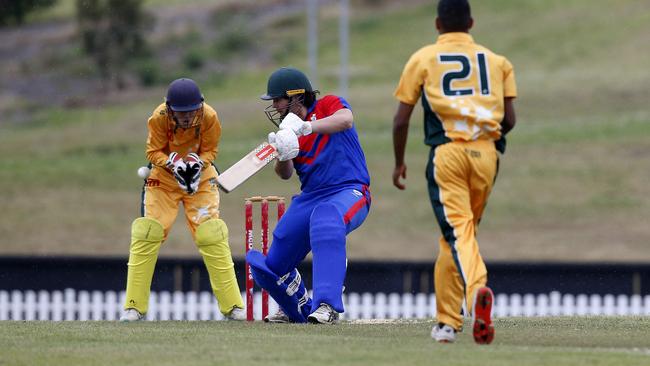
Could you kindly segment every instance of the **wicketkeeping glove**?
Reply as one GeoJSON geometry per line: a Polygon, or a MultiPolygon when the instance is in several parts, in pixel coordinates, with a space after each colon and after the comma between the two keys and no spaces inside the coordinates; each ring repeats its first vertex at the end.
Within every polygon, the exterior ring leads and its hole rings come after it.
{"type": "Polygon", "coordinates": [[[185,157],[185,161],[187,165],[194,164],[198,164],[199,168],[202,170],[204,166],[204,164],[203,162],[198,155],[199,154],[194,153],[190,153],[185,157]]]}
{"type": "Polygon", "coordinates": [[[278,152],[278,161],[284,161],[291,160],[297,156],[299,152],[299,144],[298,139],[296,135],[292,130],[288,129],[282,129],[275,133],[271,132],[268,136],[269,143],[274,145],[278,152]]]}
{"type": "Polygon", "coordinates": [[[179,185],[183,190],[188,191],[189,187],[183,174],[187,167],[185,162],[176,152],[172,152],[169,156],[168,161],[167,159],[166,165],[171,171],[174,177],[177,181],[179,185]]]}
{"type": "Polygon", "coordinates": [[[176,169],[179,165],[184,164],[184,162],[179,154],[175,152],[171,152],[166,162],[166,165],[168,169],[172,170],[176,169]]]}
{"type": "Polygon", "coordinates": [[[188,185],[188,193],[193,194],[197,191],[200,181],[201,172],[204,164],[200,158],[196,153],[190,153],[185,157],[186,165],[186,170],[184,174],[187,177],[186,180],[189,180],[188,185]]]}
{"type": "Polygon", "coordinates": [[[288,113],[284,118],[279,126],[280,129],[289,129],[293,131],[296,136],[308,135],[312,133],[312,123],[304,121],[294,113],[288,113]]]}

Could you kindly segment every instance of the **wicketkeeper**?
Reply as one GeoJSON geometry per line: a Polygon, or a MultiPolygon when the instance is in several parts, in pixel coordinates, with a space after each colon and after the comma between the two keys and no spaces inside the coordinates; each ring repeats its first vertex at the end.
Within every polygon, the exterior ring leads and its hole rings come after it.
{"type": "Polygon", "coordinates": [[[151,174],[145,181],[142,197],[141,217],[134,220],[132,227],[125,308],[121,321],[134,321],[142,319],[147,312],[152,278],[160,247],[166,238],[178,212],[179,204],[183,203],[187,224],[207,268],[213,292],[217,299],[221,313],[231,320],[245,320],[243,302],[235,275],[228,239],[228,229],[224,221],[219,218],[219,193],[216,181],[217,173],[211,162],[215,159],[221,132],[221,126],[216,111],[206,103],[196,83],[192,79],[182,78],[172,82],[168,89],[166,101],[156,108],[148,121],[148,136],[146,144],[146,156],[152,166],[151,174]]]}

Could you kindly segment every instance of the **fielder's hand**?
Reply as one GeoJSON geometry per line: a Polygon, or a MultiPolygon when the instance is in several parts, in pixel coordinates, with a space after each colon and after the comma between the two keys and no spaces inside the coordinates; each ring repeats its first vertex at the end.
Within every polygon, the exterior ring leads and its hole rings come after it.
{"type": "Polygon", "coordinates": [[[280,129],[287,129],[291,130],[298,136],[308,135],[312,133],[312,123],[304,121],[299,117],[293,113],[288,113],[284,118],[279,126],[280,129]]]}
{"type": "Polygon", "coordinates": [[[298,140],[296,134],[292,130],[286,129],[282,129],[275,133],[273,132],[268,135],[268,143],[275,145],[278,152],[278,161],[284,161],[291,160],[297,156],[299,152],[299,145],[298,140]]]}
{"type": "Polygon", "coordinates": [[[393,177],[393,182],[394,186],[401,190],[403,190],[407,187],[401,182],[401,179],[406,179],[406,174],[407,168],[406,164],[401,164],[403,165],[397,165],[394,169],[392,177],[393,177]]]}

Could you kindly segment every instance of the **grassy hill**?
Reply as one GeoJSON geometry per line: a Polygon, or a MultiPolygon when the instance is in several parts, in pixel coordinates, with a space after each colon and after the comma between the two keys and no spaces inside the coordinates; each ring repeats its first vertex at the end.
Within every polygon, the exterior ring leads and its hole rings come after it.
{"type": "MultiPolygon", "coordinates": [[[[473,2],[475,25],[472,33],[477,41],[508,57],[515,66],[519,90],[516,106],[519,123],[510,136],[507,154],[502,159],[500,174],[480,229],[479,240],[485,260],[650,261],[648,218],[650,214],[650,124],[647,37],[650,32],[650,3],[643,0],[576,0],[569,2],[554,0],[473,2]]],[[[135,174],[136,169],[145,163],[143,149],[146,136],[146,119],[165,93],[163,85],[135,98],[124,98],[118,103],[69,109],[58,107],[39,109],[24,124],[0,123],[0,254],[11,254],[127,256],[130,224],[139,213],[141,181],[135,174]]],[[[414,111],[407,153],[409,172],[405,193],[392,187],[392,117],[397,104],[392,95],[403,65],[414,50],[435,40],[433,1],[393,6],[388,2],[353,1],[350,56],[351,75],[349,97],[372,176],[373,208],[364,226],[349,237],[348,256],[354,258],[432,260],[437,250],[438,230],[428,201],[424,171],[428,149],[423,145],[421,107],[414,111]]],[[[303,22],[273,23],[259,33],[262,47],[292,46],[274,62],[244,66],[216,81],[198,78],[208,102],[217,109],[224,127],[217,165],[224,170],[261,141],[272,128],[261,111],[267,105],[257,98],[265,89],[266,76],[278,66],[288,64],[307,69],[303,22]]],[[[230,227],[232,251],[238,256],[243,253],[243,198],[250,195],[279,194],[289,197],[299,190],[296,182],[282,182],[268,168],[235,192],[222,195],[222,215],[230,227]]],[[[327,93],[337,93],[337,7],[333,4],[321,8],[319,89],[327,93]]],[[[165,256],[195,256],[196,252],[180,216],[161,254],[165,256]]]]}

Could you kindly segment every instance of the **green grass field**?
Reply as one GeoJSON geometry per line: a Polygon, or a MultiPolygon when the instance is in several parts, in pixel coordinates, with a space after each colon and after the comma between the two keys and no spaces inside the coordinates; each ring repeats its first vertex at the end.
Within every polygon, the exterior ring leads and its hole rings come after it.
{"type": "MultiPolygon", "coordinates": [[[[508,152],[502,160],[500,173],[478,235],[485,260],[649,261],[650,173],[650,112],[646,103],[650,98],[650,53],[646,52],[650,26],[650,3],[645,0],[576,0],[568,2],[557,0],[499,0],[472,4],[476,25],[472,32],[477,41],[510,58],[515,67],[520,92],[516,104],[519,123],[509,138],[508,152]]],[[[37,109],[29,121],[18,124],[0,122],[0,206],[4,211],[0,224],[0,255],[14,254],[127,256],[130,222],[139,215],[141,181],[134,173],[144,162],[145,121],[164,93],[164,85],[139,96],[95,107],[37,109]]],[[[391,97],[404,63],[412,52],[435,39],[433,2],[417,2],[400,6],[362,7],[355,1],[351,24],[349,97],[372,177],[373,207],[365,224],[349,237],[349,258],[411,260],[433,259],[437,249],[437,229],[427,195],[423,171],[428,149],[423,145],[421,107],[414,112],[407,151],[408,176],[406,192],[399,192],[390,183],[393,163],[391,135],[392,118],[397,102],[391,97]]],[[[224,128],[217,165],[224,170],[262,140],[272,128],[261,111],[267,105],[259,100],[268,74],[280,64],[239,69],[215,84],[207,80],[201,86],[208,101],[218,110],[224,128]]],[[[243,198],[250,195],[277,194],[289,197],[298,190],[298,182],[282,183],[268,168],[232,194],[222,196],[222,216],[230,227],[233,254],[241,257],[243,250],[243,198]]],[[[284,63],[306,68],[304,24],[298,22],[259,33],[260,43],[273,47],[288,43],[296,45],[284,63]]],[[[338,58],[336,32],[320,32],[320,90],[336,93],[338,58]]],[[[182,221],[178,220],[162,252],[162,256],[196,256],[196,250],[182,221]]],[[[323,7],[320,30],[337,29],[336,6],[323,7]]],[[[64,18],[70,11],[65,6],[57,13],[64,18]]]]}
{"type": "Polygon", "coordinates": [[[488,346],[474,344],[468,325],[455,344],[437,344],[428,336],[434,321],[408,321],[385,324],[365,324],[345,322],[335,326],[295,325],[269,325],[264,323],[204,322],[148,322],[133,324],[110,322],[0,322],[0,365],[244,365],[484,365],[489,366],[550,365],[592,365],[607,366],[648,365],[650,361],[650,339],[647,332],[650,326],[649,317],[595,317],[561,318],[514,318],[498,319],[495,324],[497,331],[495,341],[488,346]]]}

